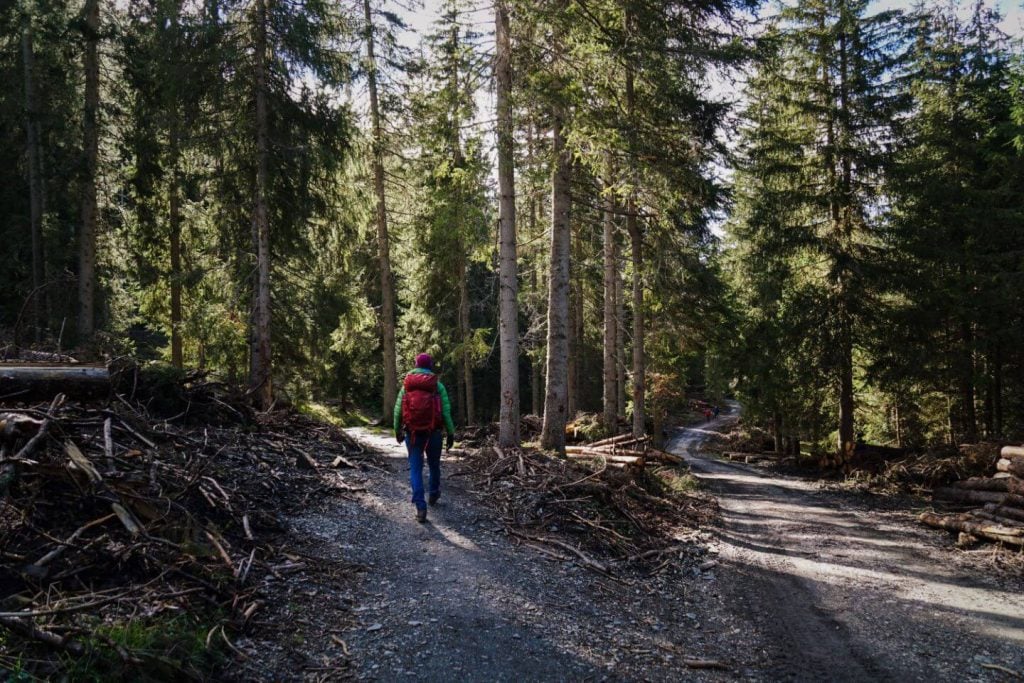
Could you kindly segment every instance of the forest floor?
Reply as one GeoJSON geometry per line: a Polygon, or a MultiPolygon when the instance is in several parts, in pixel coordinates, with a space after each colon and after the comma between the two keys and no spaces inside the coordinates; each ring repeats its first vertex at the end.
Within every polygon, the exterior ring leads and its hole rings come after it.
{"type": "Polygon", "coordinates": [[[723,563],[722,590],[731,597],[729,605],[745,605],[748,624],[757,635],[759,657],[750,664],[764,680],[899,681],[984,681],[1019,680],[1024,673],[1024,578],[997,569],[992,549],[963,552],[953,547],[952,535],[920,526],[908,501],[887,501],[846,492],[822,490],[818,481],[766,473],[754,467],[723,461],[700,453],[702,439],[731,419],[724,417],[702,429],[683,430],[673,439],[670,450],[685,455],[693,471],[719,500],[722,526],[716,534],[718,554],[723,563]]]}
{"type": "Polygon", "coordinates": [[[240,680],[680,680],[1001,681],[1024,671],[1024,594],[1020,578],[988,571],[985,553],[956,551],[945,534],[918,526],[908,508],[880,509],[864,496],[820,489],[816,482],[774,475],[700,454],[700,441],[729,418],[724,417],[702,429],[679,430],[669,447],[686,458],[721,506],[720,526],[700,532],[710,560],[648,577],[601,575],[570,561],[552,559],[508,536],[492,505],[470,486],[457,457],[445,458],[442,503],[431,509],[428,524],[417,524],[408,497],[406,451],[389,438],[362,429],[348,432],[383,455],[378,464],[346,479],[350,486],[366,489],[341,500],[331,500],[285,520],[303,556],[319,563],[321,572],[306,572],[285,585],[266,621],[277,625],[235,642],[247,656],[230,674],[240,680]]]}

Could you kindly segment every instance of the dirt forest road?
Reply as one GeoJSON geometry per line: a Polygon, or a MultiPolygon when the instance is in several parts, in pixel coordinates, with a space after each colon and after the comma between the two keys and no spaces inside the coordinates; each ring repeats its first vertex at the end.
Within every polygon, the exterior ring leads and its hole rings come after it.
{"type": "Polygon", "coordinates": [[[681,430],[669,448],[686,457],[695,473],[720,500],[722,519],[718,551],[726,566],[722,586],[739,618],[748,617],[761,642],[757,677],[766,680],[825,681],[1019,681],[1024,664],[1024,581],[990,577],[975,552],[969,559],[949,547],[949,536],[917,525],[911,512],[873,510],[855,496],[819,490],[813,482],[767,475],[751,467],[720,461],[699,452],[706,434],[733,418],[723,417],[701,429],[681,430]]]}
{"type": "MultiPolygon", "coordinates": [[[[281,624],[281,632],[238,642],[249,658],[236,680],[295,681],[359,680],[388,681],[702,681],[752,677],[745,667],[748,655],[735,656],[734,645],[747,636],[727,619],[726,596],[719,590],[716,570],[681,565],[640,580],[600,575],[573,562],[554,559],[509,537],[498,515],[460,474],[461,465],[454,456],[442,459],[442,503],[431,508],[427,524],[417,524],[410,499],[405,449],[390,438],[355,428],[349,433],[382,454],[381,466],[361,473],[347,469],[346,481],[360,490],[341,504],[311,505],[308,512],[286,520],[293,537],[304,539],[303,555],[320,568],[293,580],[266,620],[281,624]],[[687,668],[682,660],[723,661],[728,671],[687,668]],[[321,579],[330,567],[357,580],[337,585],[321,579]]],[[[702,535],[686,546],[702,564],[703,544],[711,535],[702,535]]]]}

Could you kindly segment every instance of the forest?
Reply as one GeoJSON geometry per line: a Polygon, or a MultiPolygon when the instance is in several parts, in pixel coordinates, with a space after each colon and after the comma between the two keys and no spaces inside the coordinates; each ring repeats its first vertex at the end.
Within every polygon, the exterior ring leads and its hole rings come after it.
{"type": "Polygon", "coordinates": [[[433,24],[416,28],[405,23],[425,10],[371,0],[332,2],[319,0],[11,0],[0,11],[0,72],[8,85],[0,102],[1,331],[11,357],[20,349],[73,350],[80,359],[131,358],[208,371],[247,388],[258,407],[326,401],[373,415],[389,413],[401,374],[421,350],[435,354],[461,426],[500,419],[502,444],[518,444],[519,414],[543,416],[542,446],[563,449],[565,425],[580,413],[595,414],[605,432],[658,433],[696,397],[735,397],[750,420],[821,453],[851,454],[857,440],[919,450],[1019,436],[1024,428],[1024,279],[1022,275],[1024,72],[1020,43],[1002,31],[999,14],[987,3],[930,3],[880,12],[865,0],[795,0],[774,8],[747,1],[501,0],[492,9],[467,0],[432,2],[433,24]]]}
{"type": "Polygon", "coordinates": [[[650,680],[655,681],[1009,681],[1024,678],[1024,5],[977,0],[0,0],[0,406],[0,681],[650,680]]]}

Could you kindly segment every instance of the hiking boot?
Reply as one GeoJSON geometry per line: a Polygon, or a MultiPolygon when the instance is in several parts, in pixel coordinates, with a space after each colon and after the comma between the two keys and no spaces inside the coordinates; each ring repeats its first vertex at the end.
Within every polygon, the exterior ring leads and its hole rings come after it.
{"type": "Polygon", "coordinates": [[[432,506],[438,502],[440,495],[439,493],[431,493],[428,498],[428,504],[432,506]]]}
{"type": "Polygon", "coordinates": [[[425,523],[427,519],[427,508],[417,508],[416,518],[419,523],[425,523]]]}

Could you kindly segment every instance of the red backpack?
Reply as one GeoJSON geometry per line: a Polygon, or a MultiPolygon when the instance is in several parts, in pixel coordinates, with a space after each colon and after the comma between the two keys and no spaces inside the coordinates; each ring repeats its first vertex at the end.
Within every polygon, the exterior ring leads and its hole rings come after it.
{"type": "Polygon", "coordinates": [[[405,392],[402,399],[402,419],[406,429],[412,434],[419,432],[429,433],[440,427],[441,421],[440,394],[438,392],[438,379],[436,375],[424,373],[411,373],[405,376],[403,384],[405,392]]]}

